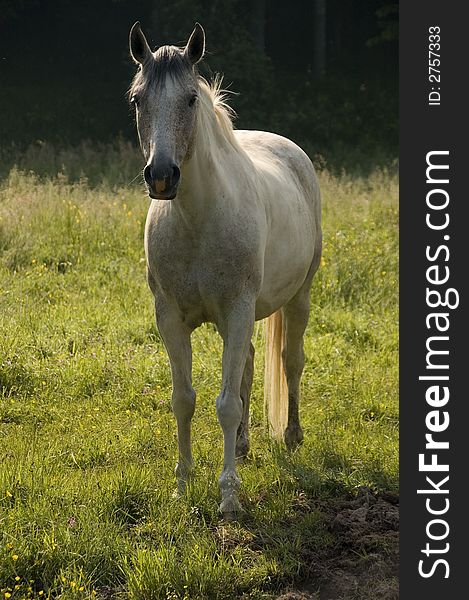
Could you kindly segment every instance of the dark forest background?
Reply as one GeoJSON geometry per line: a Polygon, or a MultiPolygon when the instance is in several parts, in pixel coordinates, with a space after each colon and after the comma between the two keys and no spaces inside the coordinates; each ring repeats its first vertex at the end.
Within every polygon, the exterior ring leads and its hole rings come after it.
{"type": "Polygon", "coordinates": [[[398,4],[379,0],[0,0],[0,149],[17,152],[31,145],[45,142],[69,146],[83,141],[108,142],[119,136],[135,141],[134,124],[125,94],[135,69],[128,55],[128,32],[134,22],[139,19],[151,45],[184,44],[197,20],[206,28],[207,54],[200,72],[208,77],[215,72],[224,73],[224,84],[234,92],[230,101],[238,114],[236,127],[272,130],[292,138],[314,156],[321,155],[331,167],[353,168],[362,163],[382,164],[397,156],[397,51],[398,4]]]}

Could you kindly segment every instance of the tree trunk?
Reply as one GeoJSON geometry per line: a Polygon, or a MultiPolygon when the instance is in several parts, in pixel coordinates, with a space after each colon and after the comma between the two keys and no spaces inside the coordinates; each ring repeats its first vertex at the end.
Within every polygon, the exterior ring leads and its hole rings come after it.
{"type": "Polygon", "coordinates": [[[314,20],[313,25],[313,37],[314,41],[313,62],[313,75],[319,78],[325,74],[326,66],[326,0],[314,0],[313,11],[313,16],[314,20]]]}
{"type": "Polygon", "coordinates": [[[334,7],[334,18],[332,24],[332,30],[333,28],[332,36],[332,40],[334,57],[336,58],[340,56],[342,48],[342,26],[343,22],[342,11],[340,4],[334,7]]]}
{"type": "Polygon", "coordinates": [[[265,38],[266,4],[265,0],[252,0],[252,4],[250,24],[251,35],[256,46],[263,54],[265,51],[265,38]]]}

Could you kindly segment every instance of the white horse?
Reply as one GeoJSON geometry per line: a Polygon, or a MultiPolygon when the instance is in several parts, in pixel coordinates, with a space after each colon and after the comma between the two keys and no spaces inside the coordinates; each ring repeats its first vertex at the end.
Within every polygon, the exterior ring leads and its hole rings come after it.
{"type": "Polygon", "coordinates": [[[321,216],[319,187],[312,162],[297,145],[285,138],[268,132],[233,130],[231,114],[217,81],[210,85],[197,74],[196,65],[204,55],[205,33],[198,23],[184,49],[166,45],[152,52],[138,22],[130,31],[130,52],[139,69],[131,85],[130,99],[135,108],[140,145],[147,162],[143,174],[151,201],[146,223],[145,238],[149,285],[154,295],[157,325],[170,359],[172,378],[172,405],[177,423],[179,454],[176,472],[179,493],[183,492],[193,464],[191,449],[191,424],[196,397],[191,378],[192,355],[190,333],[203,322],[214,322],[223,339],[222,388],[215,405],[224,437],[224,465],[219,481],[222,499],[219,511],[230,519],[241,509],[237,494],[240,484],[236,469],[236,458],[248,454],[249,397],[252,385],[254,350],[251,340],[255,320],[268,318],[266,330],[266,364],[265,393],[272,435],[283,436],[288,447],[295,447],[303,438],[298,416],[299,384],[304,365],[303,338],[308,319],[310,287],[321,256],[321,216]]]}

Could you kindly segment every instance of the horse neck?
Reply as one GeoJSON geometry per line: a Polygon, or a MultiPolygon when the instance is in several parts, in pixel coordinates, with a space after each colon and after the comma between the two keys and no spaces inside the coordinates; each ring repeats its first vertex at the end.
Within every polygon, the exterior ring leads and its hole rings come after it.
{"type": "Polygon", "coordinates": [[[215,108],[213,94],[205,84],[201,84],[199,93],[200,103],[198,111],[196,128],[192,145],[190,158],[182,165],[182,178],[178,193],[181,203],[185,210],[200,216],[215,203],[220,201],[223,195],[221,191],[227,187],[227,181],[231,173],[235,171],[238,164],[246,159],[244,152],[239,146],[234,136],[230,120],[228,115],[223,108],[215,108]]]}

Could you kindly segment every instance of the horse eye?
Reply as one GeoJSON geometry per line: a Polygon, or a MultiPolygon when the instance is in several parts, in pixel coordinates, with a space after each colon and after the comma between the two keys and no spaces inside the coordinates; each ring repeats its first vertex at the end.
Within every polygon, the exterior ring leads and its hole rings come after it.
{"type": "Polygon", "coordinates": [[[192,107],[195,103],[197,99],[197,95],[193,95],[190,99],[189,102],[189,106],[192,107]]]}
{"type": "Polygon", "coordinates": [[[139,98],[136,96],[132,96],[132,98],[130,100],[131,105],[135,106],[133,107],[138,107],[139,103],[139,98]]]}

